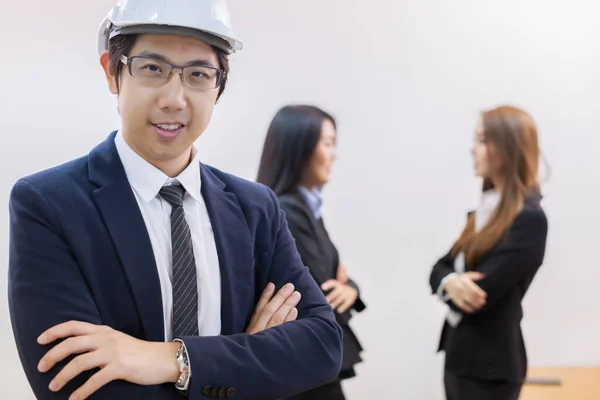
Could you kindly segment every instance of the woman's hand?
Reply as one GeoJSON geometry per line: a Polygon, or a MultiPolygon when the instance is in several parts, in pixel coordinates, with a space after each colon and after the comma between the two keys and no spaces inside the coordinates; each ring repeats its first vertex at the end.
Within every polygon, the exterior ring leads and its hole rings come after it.
{"type": "Polygon", "coordinates": [[[485,305],[487,294],[475,282],[483,279],[484,275],[478,272],[470,271],[463,274],[457,275],[450,279],[449,279],[444,288],[455,305],[465,312],[468,313],[472,313],[480,309],[485,305]]]}
{"type": "Polygon", "coordinates": [[[334,310],[341,314],[348,310],[355,303],[358,296],[358,291],[354,288],[335,279],[333,279],[326,282],[320,287],[325,291],[332,290],[326,297],[327,300],[334,310]]]}

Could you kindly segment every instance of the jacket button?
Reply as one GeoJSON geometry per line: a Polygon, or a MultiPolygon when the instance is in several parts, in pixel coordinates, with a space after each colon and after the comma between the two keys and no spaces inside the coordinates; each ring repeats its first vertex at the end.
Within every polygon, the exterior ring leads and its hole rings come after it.
{"type": "Polygon", "coordinates": [[[227,391],[227,398],[233,398],[236,392],[235,388],[229,388],[227,391]]]}
{"type": "Polygon", "coordinates": [[[202,393],[205,396],[210,396],[212,388],[212,386],[208,385],[203,388],[202,393]]]}
{"type": "Polygon", "coordinates": [[[226,398],[227,394],[227,390],[225,388],[221,388],[219,391],[218,396],[220,398],[226,398]]]}
{"type": "Polygon", "coordinates": [[[213,397],[217,398],[219,393],[219,387],[213,387],[211,392],[210,395],[212,397],[213,397]]]}

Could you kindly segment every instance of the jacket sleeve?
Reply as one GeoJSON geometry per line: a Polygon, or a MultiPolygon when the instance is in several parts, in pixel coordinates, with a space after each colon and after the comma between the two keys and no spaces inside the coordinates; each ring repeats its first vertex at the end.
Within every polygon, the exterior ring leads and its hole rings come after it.
{"type": "Polygon", "coordinates": [[[432,293],[437,294],[443,279],[452,273],[454,273],[454,258],[452,255],[450,250],[447,254],[442,257],[436,262],[431,271],[429,280],[432,293]]]}
{"type": "MultiPolygon", "coordinates": [[[[10,219],[10,235],[8,289],[8,298],[11,321],[18,353],[27,378],[36,398],[45,400],[66,399],[96,371],[83,372],[56,394],[48,389],[49,383],[56,375],[74,356],[59,363],[48,373],[40,373],[37,369],[38,362],[53,345],[42,346],[37,343],[37,337],[51,326],[72,320],[77,320],[99,325],[103,323],[90,291],[49,204],[34,186],[24,180],[20,180],[15,185],[10,195],[9,205],[10,219]]],[[[139,386],[122,381],[116,381],[108,384],[93,395],[92,399],[144,398],[167,399],[176,394],[173,385],[149,386],[139,386]]]]}
{"type": "Polygon", "coordinates": [[[281,399],[333,381],[340,371],[342,358],[342,330],[336,322],[332,311],[320,289],[301,260],[284,216],[273,193],[269,191],[275,210],[272,216],[276,228],[270,265],[269,280],[275,283],[278,288],[290,281],[303,296],[298,306],[299,315],[297,320],[251,335],[242,333],[226,336],[204,337],[184,337],[191,362],[192,375],[189,399],[204,399],[203,391],[210,390],[209,383],[220,382],[220,386],[231,388],[232,399],[281,399]]]}
{"type": "Polygon", "coordinates": [[[473,314],[484,313],[493,306],[512,288],[526,276],[534,274],[544,261],[548,225],[545,213],[540,209],[525,209],[517,218],[507,233],[505,239],[474,269],[484,274],[484,278],[476,283],[487,293],[487,300],[485,306],[473,314]]]}

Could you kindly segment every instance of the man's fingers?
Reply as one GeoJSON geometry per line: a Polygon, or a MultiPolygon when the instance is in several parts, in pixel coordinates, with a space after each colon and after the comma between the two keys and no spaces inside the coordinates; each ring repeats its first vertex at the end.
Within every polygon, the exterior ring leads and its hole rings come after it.
{"type": "Polygon", "coordinates": [[[51,343],[59,339],[72,336],[79,336],[93,334],[102,328],[100,326],[91,324],[86,322],[74,321],[70,321],[55,326],[42,333],[38,338],[38,344],[45,345],[51,343]]]}
{"type": "Polygon", "coordinates": [[[274,283],[268,283],[263,291],[259,300],[255,308],[249,325],[252,326],[256,321],[262,310],[268,303],[271,299],[273,295],[275,287],[274,283]]]}
{"type": "Polygon", "coordinates": [[[69,400],[82,400],[86,399],[101,388],[113,380],[117,379],[117,375],[112,367],[107,367],[102,369],[98,372],[90,377],[86,383],[73,393],[69,400]]]}
{"type": "Polygon", "coordinates": [[[287,318],[286,318],[285,322],[289,322],[294,321],[297,319],[298,315],[298,310],[295,306],[288,314],[287,318]]]}
{"type": "Polygon", "coordinates": [[[56,376],[50,384],[50,390],[57,391],[61,389],[69,382],[83,372],[103,365],[108,361],[101,358],[101,352],[95,350],[94,352],[86,353],[76,357],[63,368],[56,376]]]}
{"type": "Polygon", "coordinates": [[[288,283],[281,288],[277,293],[263,308],[259,314],[256,321],[256,325],[259,331],[265,329],[267,325],[273,316],[290,296],[294,291],[294,284],[288,283]]]}
{"type": "Polygon", "coordinates": [[[258,304],[257,302],[256,310],[260,310],[266,306],[271,299],[274,293],[275,285],[271,282],[266,285],[266,286],[260,298],[258,304]]]}
{"type": "Polygon", "coordinates": [[[38,365],[38,370],[43,373],[48,371],[61,361],[73,354],[77,354],[96,349],[98,345],[94,343],[93,336],[76,336],[74,337],[70,337],[49,350],[40,361],[38,365]]]}
{"type": "Polygon", "coordinates": [[[275,312],[267,325],[266,329],[283,324],[291,310],[296,307],[299,302],[301,298],[301,294],[298,292],[293,292],[286,300],[282,306],[275,312]]]}

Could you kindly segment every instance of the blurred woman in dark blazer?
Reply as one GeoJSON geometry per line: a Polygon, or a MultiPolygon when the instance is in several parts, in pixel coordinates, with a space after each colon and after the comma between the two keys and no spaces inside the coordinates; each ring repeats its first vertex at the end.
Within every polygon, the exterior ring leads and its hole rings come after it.
{"type": "Polygon", "coordinates": [[[334,400],[345,399],[341,385],[341,380],[355,376],[354,365],[362,361],[360,355],[362,347],[349,325],[353,310],[359,312],[366,308],[360,297],[358,285],[348,277],[347,270],[340,261],[338,251],[328,235],[321,214],[321,191],[329,180],[332,165],[335,159],[336,135],[336,123],[333,117],[317,107],[305,105],[285,106],[277,112],[268,130],[260,163],[257,181],[271,188],[276,194],[287,217],[289,228],[296,241],[296,245],[303,262],[309,269],[316,282],[320,285],[336,314],[337,320],[343,330],[343,363],[338,379],[331,383],[293,397],[294,400],[308,399],[313,400],[323,399],[334,400]]]}
{"type": "Polygon", "coordinates": [[[536,127],[531,117],[520,109],[504,106],[484,112],[477,128],[473,153],[475,173],[483,179],[483,194],[479,207],[469,214],[465,228],[451,250],[436,263],[431,272],[430,283],[432,291],[451,307],[442,331],[439,349],[445,351],[444,385],[448,400],[517,400],[527,371],[527,356],[520,325],[523,315],[521,302],[544,258],[548,225],[545,214],[540,204],[541,197],[538,179],[539,146],[536,127]]]}

